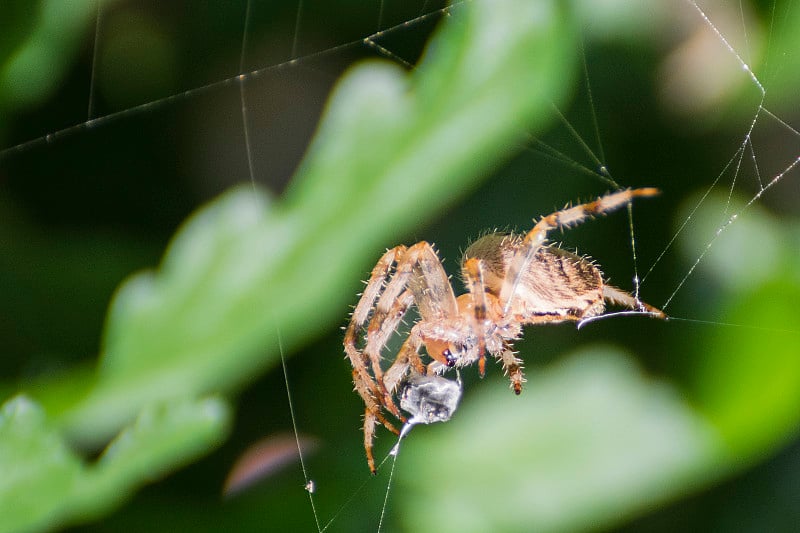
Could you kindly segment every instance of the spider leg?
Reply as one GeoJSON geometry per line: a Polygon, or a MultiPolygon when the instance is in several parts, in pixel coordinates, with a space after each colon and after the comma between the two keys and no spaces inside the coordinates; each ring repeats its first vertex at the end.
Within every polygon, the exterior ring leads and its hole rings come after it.
{"type": "Polygon", "coordinates": [[[506,343],[503,351],[501,355],[501,359],[504,369],[510,380],[512,389],[517,396],[522,392],[522,385],[527,381],[524,376],[522,364],[522,360],[516,357],[516,355],[511,345],[506,343]]]}
{"type": "MultiPolygon", "coordinates": [[[[436,252],[429,243],[422,241],[408,248],[398,260],[394,275],[381,296],[376,306],[376,310],[370,325],[365,353],[369,354],[378,349],[382,349],[388,339],[388,334],[396,330],[397,324],[394,320],[401,315],[393,310],[385,311],[390,303],[402,300],[404,295],[410,298],[417,307],[422,322],[431,322],[441,321],[459,315],[458,305],[447,275],[436,252]],[[381,338],[381,332],[387,332],[387,338],[381,338]],[[405,289],[403,293],[398,294],[401,289],[405,289]]],[[[400,367],[393,366],[394,372],[399,373],[398,367],[403,369],[400,375],[389,384],[383,375],[378,380],[388,398],[386,403],[394,407],[390,394],[410,364],[419,374],[424,374],[426,370],[419,356],[419,351],[425,338],[416,324],[395,358],[400,367]]],[[[428,353],[432,358],[441,359],[440,354],[428,353]]]]}
{"type": "Polygon", "coordinates": [[[611,285],[603,285],[603,299],[607,302],[634,310],[639,311],[644,311],[650,313],[653,317],[666,320],[667,316],[664,312],[638,299],[629,293],[611,285]]]}
{"type": "MultiPolygon", "coordinates": [[[[382,357],[381,353],[402,320],[413,301],[413,294],[410,290],[406,289],[393,301],[385,299],[385,294],[381,296],[372,319],[368,328],[366,345],[364,349],[365,356],[371,361],[373,373],[380,394],[383,398],[383,404],[397,417],[402,418],[391,396],[392,387],[386,387],[384,373],[380,365],[382,357]]],[[[393,284],[393,279],[387,288],[393,284]]]]}
{"type": "Polygon", "coordinates": [[[419,374],[426,374],[426,368],[419,356],[419,350],[422,345],[422,339],[417,330],[412,328],[412,332],[403,344],[399,351],[396,359],[384,375],[384,384],[389,391],[394,392],[400,382],[405,376],[410,369],[419,374]]]}
{"type": "MultiPolygon", "coordinates": [[[[399,435],[398,429],[384,417],[379,404],[369,387],[367,382],[360,381],[356,368],[353,371],[353,379],[356,389],[364,400],[366,405],[363,425],[365,449],[369,468],[374,475],[375,471],[374,459],[372,451],[376,423],[379,422],[392,432],[399,435]]],[[[373,385],[374,383],[368,382],[373,385]]]]}
{"type": "Polygon", "coordinates": [[[354,369],[353,376],[355,388],[365,400],[366,409],[389,430],[398,435],[399,431],[382,415],[381,406],[368,388],[366,384],[357,379],[356,371],[354,369]]]}
{"type": "MultiPolygon", "coordinates": [[[[409,356],[403,351],[412,339],[413,335],[409,336],[389,369],[384,373],[380,366],[381,352],[403,318],[414,300],[414,296],[410,289],[405,289],[386,313],[376,311],[370,323],[367,335],[367,344],[363,351],[373,364],[373,372],[378,389],[378,393],[382,399],[381,404],[404,423],[406,419],[402,414],[395,403],[392,394],[408,368],[409,356]]],[[[416,352],[419,348],[419,343],[413,350],[415,359],[419,362],[419,357],[416,352]]],[[[392,427],[382,420],[383,425],[389,428],[392,432],[397,433],[392,427]]]]}
{"type": "Polygon", "coordinates": [[[376,417],[374,412],[367,408],[365,412],[363,429],[364,433],[364,442],[368,466],[372,474],[375,475],[377,471],[373,453],[373,444],[376,422],[376,417]]]}
{"type": "MultiPolygon", "coordinates": [[[[344,348],[354,370],[354,383],[357,390],[368,407],[377,397],[381,396],[381,392],[366,367],[368,356],[357,347],[357,342],[361,331],[369,316],[371,310],[383,287],[386,278],[397,256],[406,250],[406,246],[398,246],[387,251],[379,260],[373,269],[364,291],[352,315],[344,336],[344,348]]],[[[373,360],[373,369],[376,364],[373,360]]]]}
{"type": "Polygon", "coordinates": [[[473,311],[473,329],[476,333],[478,338],[478,365],[480,376],[484,378],[485,372],[485,353],[486,349],[485,328],[485,322],[487,317],[486,294],[483,272],[483,267],[481,261],[476,258],[470,258],[463,264],[463,270],[472,303],[473,311]]]}
{"type": "Polygon", "coordinates": [[[593,201],[564,209],[545,216],[525,235],[522,246],[517,250],[509,265],[501,291],[501,301],[505,304],[504,312],[507,313],[511,309],[513,297],[515,295],[523,273],[529,266],[537,252],[546,243],[548,231],[559,228],[568,228],[584,222],[588,218],[599,215],[605,214],[629,203],[633,198],[653,196],[659,193],[658,189],[652,188],[622,190],[600,197],[593,201]]]}
{"type": "Polygon", "coordinates": [[[457,315],[457,305],[448,277],[435,251],[429,243],[423,241],[399,252],[394,259],[396,263],[394,274],[375,304],[375,311],[368,327],[366,344],[364,352],[371,361],[375,378],[384,394],[388,393],[383,385],[383,373],[380,367],[380,353],[397,327],[411,303],[416,305],[422,319],[426,321],[443,319],[457,315]]]}
{"type": "Polygon", "coordinates": [[[431,245],[423,241],[409,248],[399,246],[387,251],[374,267],[364,292],[355,309],[345,333],[344,346],[353,368],[353,378],[356,389],[365,402],[364,433],[365,449],[370,470],[375,473],[375,464],[372,450],[376,424],[380,423],[396,434],[397,430],[383,415],[382,409],[386,409],[403,422],[406,420],[394,402],[392,394],[410,368],[421,374],[425,374],[425,367],[418,354],[424,340],[415,324],[389,369],[385,373],[381,368],[382,352],[412,304],[417,306],[422,321],[434,321],[458,316],[458,309],[449,279],[436,253],[431,245]],[[366,326],[366,340],[362,351],[359,347],[359,341],[366,326]]]}
{"type": "Polygon", "coordinates": [[[448,276],[441,262],[432,245],[423,240],[409,248],[402,261],[397,267],[398,275],[403,274],[408,281],[409,287],[414,294],[415,303],[423,320],[428,321],[447,319],[458,315],[458,309],[455,296],[448,276]]]}
{"type": "MultiPolygon", "coordinates": [[[[438,257],[430,244],[423,241],[399,252],[395,258],[396,264],[394,274],[377,300],[373,316],[368,325],[366,346],[364,352],[372,363],[373,374],[384,400],[384,405],[398,418],[402,417],[391,396],[392,387],[385,386],[383,372],[380,366],[381,352],[412,303],[416,304],[423,319],[429,319],[433,315],[440,315],[455,311],[455,299],[447,276],[438,257]]],[[[414,350],[415,356],[418,345],[414,350]]]]}
{"type": "MultiPolygon", "coordinates": [[[[410,247],[398,261],[395,274],[380,299],[393,298],[391,290],[393,283],[405,286],[413,293],[413,302],[419,313],[420,319],[412,329],[411,335],[417,334],[426,346],[429,356],[444,364],[451,365],[445,352],[446,346],[436,346],[432,351],[430,342],[437,338],[421,331],[420,324],[428,325],[446,322],[459,316],[458,305],[448,276],[435,250],[429,243],[422,241],[410,247]]],[[[420,346],[416,346],[413,352],[415,357],[420,346]]]]}

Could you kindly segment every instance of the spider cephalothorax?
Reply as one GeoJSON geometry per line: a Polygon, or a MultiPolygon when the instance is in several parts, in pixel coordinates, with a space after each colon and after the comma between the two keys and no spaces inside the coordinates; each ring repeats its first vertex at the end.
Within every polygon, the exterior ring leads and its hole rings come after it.
{"type": "Polygon", "coordinates": [[[637,197],[657,195],[658,189],[644,188],[618,191],[588,202],[544,216],[527,234],[489,233],[467,247],[461,264],[462,276],[468,292],[456,297],[440,260],[432,246],[424,241],[409,247],[401,245],[387,251],[375,266],[347,327],[344,342],[345,351],[353,367],[353,381],[366,406],[364,425],[365,449],[370,470],[376,472],[372,449],[375,427],[379,422],[397,435],[399,431],[386,417],[386,411],[405,424],[406,418],[398,408],[395,399],[399,385],[416,376],[441,373],[452,367],[462,367],[477,362],[482,376],[485,371],[485,357],[487,353],[500,361],[509,377],[515,394],[519,394],[525,381],[520,360],[513,351],[513,342],[520,337],[524,325],[583,320],[603,314],[607,303],[633,309],[657,318],[666,318],[663,312],[639,300],[629,293],[606,283],[599,268],[591,260],[546,243],[549,230],[571,227],[594,215],[601,215],[627,204],[637,197]],[[387,343],[412,305],[416,307],[419,317],[386,371],[381,364],[387,343]],[[424,364],[421,352],[423,346],[431,361],[424,364]]]}

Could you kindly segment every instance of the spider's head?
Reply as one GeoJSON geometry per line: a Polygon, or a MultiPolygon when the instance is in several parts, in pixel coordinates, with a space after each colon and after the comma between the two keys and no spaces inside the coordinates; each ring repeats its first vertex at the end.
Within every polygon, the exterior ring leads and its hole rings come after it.
{"type": "Polygon", "coordinates": [[[467,356],[470,351],[471,346],[462,342],[455,342],[439,339],[430,339],[425,341],[426,349],[431,358],[445,366],[451,368],[455,366],[467,356]]]}

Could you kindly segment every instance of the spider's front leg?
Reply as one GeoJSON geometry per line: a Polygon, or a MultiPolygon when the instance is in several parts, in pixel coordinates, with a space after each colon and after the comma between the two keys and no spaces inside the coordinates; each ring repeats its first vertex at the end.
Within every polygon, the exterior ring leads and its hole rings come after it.
{"type": "Polygon", "coordinates": [[[374,413],[367,409],[365,413],[363,427],[365,451],[369,469],[372,474],[375,475],[377,471],[373,453],[373,445],[375,430],[377,419],[374,413]]]}
{"type": "Polygon", "coordinates": [[[393,396],[399,383],[410,370],[419,374],[426,374],[426,369],[420,358],[419,351],[424,344],[429,355],[441,364],[450,367],[455,365],[466,350],[464,338],[475,335],[461,317],[449,279],[433,247],[424,241],[407,248],[399,246],[386,252],[374,269],[345,334],[345,350],[354,368],[353,375],[356,388],[366,403],[364,431],[366,453],[371,471],[375,469],[372,447],[377,422],[397,432],[382,416],[381,410],[385,408],[405,423],[406,419],[397,408],[393,396]],[[381,369],[382,353],[412,303],[417,307],[420,317],[386,373],[381,369]],[[363,352],[358,346],[365,326],[366,332],[363,352]]]}
{"type": "Polygon", "coordinates": [[[485,376],[486,329],[487,311],[487,297],[481,261],[476,258],[469,258],[464,262],[462,270],[470,293],[459,297],[458,302],[462,314],[466,314],[470,317],[474,331],[477,337],[478,347],[478,366],[481,379],[485,376]]]}
{"type": "Polygon", "coordinates": [[[378,261],[372,271],[365,288],[351,316],[343,341],[345,352],[354,370],[353,378],[355,387],[368,407],[378,397],[383,396],[375,380],[380,376],[380,354],[359,349],[358,344],[359,337],[382,290],[386,279],[396,259],[405,251],[406,247],[401,245],[386,251],[378,261]],[[373,372],[376,367],[379,373],[373,378],[368,369],[368,363],[372,363],[373,372]]]}

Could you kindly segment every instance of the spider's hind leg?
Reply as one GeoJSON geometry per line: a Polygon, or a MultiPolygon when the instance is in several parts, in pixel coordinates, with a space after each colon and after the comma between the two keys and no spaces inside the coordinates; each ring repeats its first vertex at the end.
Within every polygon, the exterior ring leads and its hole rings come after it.
{"type": "Polygon", "coordinates": [[[632,310],[644,312],[648,313],[655,318],[666,320],[668,317],[664,312],[638,299],[631,294],[616,287],[609,285],[603,285],[603,298],[606,302],[628,308],[632,310]]]}

